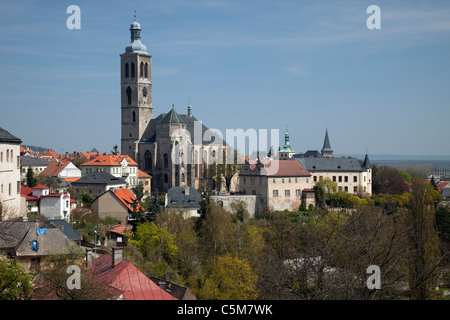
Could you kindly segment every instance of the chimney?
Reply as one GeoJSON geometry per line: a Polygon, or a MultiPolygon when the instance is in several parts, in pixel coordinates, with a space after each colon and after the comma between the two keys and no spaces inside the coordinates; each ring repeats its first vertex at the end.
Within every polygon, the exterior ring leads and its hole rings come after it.
{"type": "Polygon", "coordinates": [[[86,267],[89,268],[92,266],[92,249],[88,248],[85,249],[86,253],[86,267]]]}
{"type": "Polygon", "coordinates": [[[115,247],[113,247],[112,250],[112,267],[114,267],[122,261],[123,255],[123,248],[115,247]]]}
{"type": "Polygon", "coordinates": [[[185,195],[188,195],[186,196],[190,195],[190,188],[191,187],[187,186],[185,188],[185,195]]]}

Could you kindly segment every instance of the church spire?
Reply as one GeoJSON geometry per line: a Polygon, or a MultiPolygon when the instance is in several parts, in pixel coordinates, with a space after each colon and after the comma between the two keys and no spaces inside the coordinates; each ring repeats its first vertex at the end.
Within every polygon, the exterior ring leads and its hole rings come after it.
{"type": "Polygon", "coordinates": [[[130,44],[127,45],[125,49],[125,53],[143,53],[147,54],[147,47],[143,44],[141,42],[141,25],[136,20],[136,12],[135,10],[134,17],[134,21],[131,23],[130,28],[131,40],[130,44]]]}
{"type": "Polygon", "coordinates": [[[325,137],[323,147],[321,151],[323,157],[328,158],[332,158],[333,156],[333,151],[331,147],[328,135],[328,130],[326,129],[325,137]]]}

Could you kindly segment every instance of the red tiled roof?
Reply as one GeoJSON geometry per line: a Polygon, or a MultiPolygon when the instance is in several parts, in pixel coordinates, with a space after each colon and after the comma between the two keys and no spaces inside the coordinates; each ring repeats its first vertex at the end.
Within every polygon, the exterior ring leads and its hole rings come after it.
{"type": "MultiPolygon", "coordinates": [[[[310,172],[309,172],[303,167],[299,161],[291,160],[270,160],[265,163],[261,172],[262,175],[270,176],[291,177],[307,176],[311,176],[310,172]]],[[[256,169],[256,164],[254,163],[249,165],[252,170],[256,169]]]]}
{"type": "Polygon", "coordinates": [[[46,186],[41,184],[41,185],[36,186],[31,188],[32,189],[50,189],[50,187],[46,186]]]}
{"type": "MultiPolygon", "coordinates": [[[[134,195],[129,189],[125,188],[118,188],[120,189],[116,189],[112,190],[116,197],[131,211],[133,211],[133,204],[136,199],[134,195]]],[[[141,207],[139,203],[138,204],[136,209],[139,210],[141,207]]]]}
{"type": "Polygon", "coordinates": [[[112,254],[105,254],[92,261],[92,268],[95,274],[104,281],[111,282],[111,285],[122,292],[122,299],[125,300],[178,300],[166,291],[162,289],[155,283],[147,277],[131,262],[127,260],[123,260],[112,268],[112,254]]]}
{"type": "Polygon", "coordinates": [[[128,227],[120,224],[111,228],[109,231],[112,232],[125,236],[125,233],[130,230],[132,229],[128,227]]]}
{"type": "Polygon", "coordinates": [[[138,178],[151,178],[152,176],[139,169],[138,170],[138,178]]]}
{"type": "Polygon", "coordinates": [[[125,158],[127,161],[129,165],[136,166],[138,165],[132,158],[127,155],[109,155],[103,154],[101,155],[95,156],[95,158],[82,164],[82,166],[119,166],[121,161],[125,158]]]}
{"type": "Polygon", "coordinates": [[[63,161],[59,162],[57,161],[53,161],[39,174],[42,175],[46,176],[49,175],[55,177],[57,177],[60,172],[71,162],[67,161],[63,161]]]}
{"type": "Polygon", "coordinates": [[[51,149],[47,151],[43,154],[43,156],[47,156],[52,157],[56,159],[60,158],[61,156],[56,153],[51,149]]]}

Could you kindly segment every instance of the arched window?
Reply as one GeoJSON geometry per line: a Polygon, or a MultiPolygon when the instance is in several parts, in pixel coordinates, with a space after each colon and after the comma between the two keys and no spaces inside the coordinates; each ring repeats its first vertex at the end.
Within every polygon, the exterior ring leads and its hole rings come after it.
{"type": "Polygon", "coordinates": [[[168,174],[166,174],[168,173],[164,174],[164,183],[168,183],[168,174]]]}
{"type": "Polygon", "coordinates": [[[128,100],[128,104],[131,104],[131,98],[132,90],[130,86],[128,86],[126,92],[128,100]]]}
{"type": "Polygon", "coordinates": [[[163,158],[164,162],[164,167],[165,169],[168,168],[168,157],[167,153],[164,153],[163,157],[164,159],[163,158]]]}
{"type": "Polygon", "coordinates": [[[148,63],[145,63],[144,70],[144,76],[147,80],[148,76],[148,63]]]}
{"type": "Polygon", "coordinates": [[[131,66],[131,78],[134,78],[135,76],[135,65],[132,61],[131,66]]]}
{"type": "Polygon", "coordinates": [[[129,78],[129,64],[127,63],[125,63],[125,78],[129,78]]]}
{"type": "Polygon", "coordinates": [[[181,175],[181,182],[184,183],[185,183],[185,175],[183,172],[181,175]]]}
{"type": "Polygon", "coordinates": [[[140,64],[140,77],[144,77],[144,64],[142,61],[140,64]]]}
{"type": "Polygon", "coordinates": [[[136,122],[136,114],[134,110],[132,113],[132,121],[135,122],[136,122]]]}
{"type": "Polygon", "coordinates": [[[152,170],[152,156],[149,150],[147,150],[144,155],[144,166],[146,170],[152,170]]]}
{"type": "Polygon", "coordinates": [[[146,87],[144,87],[142,93],[144,97],[146,97],[148,93],[148,91],[146,87]]]}

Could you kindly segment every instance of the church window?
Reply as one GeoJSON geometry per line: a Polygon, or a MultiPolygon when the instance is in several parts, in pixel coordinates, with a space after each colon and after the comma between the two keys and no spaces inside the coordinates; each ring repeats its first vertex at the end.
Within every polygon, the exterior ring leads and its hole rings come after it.
{"type": "Polygon", "coordinates": [[[184,184],[185,180],[185,175],[183,172],[181,175],[181,182],[183,182],[184,184]]]}
{"type": "Polygon", "coordinates": [[[134,78],[135,76],[135,65],[132,61],[131,66],[131,78],[134,78]]]}
{"type": "Polygon", "coordinates": [[[148,88],[144,87],[142,93],[144,97],[146,97],[148,93],[147,89],[148,88]]]}
{"type": "Polygon", "coordinates": [[[134,110],[132,113],[132,121],[135,122],[136,122],[136,114],[134,110]]]}
{"type": "Polygon", "coordinates": [[[168,175],[167,172],[164,176],[164,183],[168,183],[168,175]]]}
{"type": "Polygon", "coordinates": [[[144,70],[144,76],[147,80],[148,76],[148,63],[145,63],[144,70]]]}
{"type": "Polygon", "coordinates": [[[129,65],[127,62],[125,65],[125,78],[129,78],[129,65]]]}
{"type": "Polygon", "coordinates": [[[142,61],[140,64],[140,76],[141,78],[144,77],[144,64],[142,61]]]}
{"type": "Polygon", "coordinates": [[[163,158],[164,162],[164,168],[167,169],[168,167],[168,157],[167,153],[164,153],[163,157],[164,159],[163,158]]]}
{"type": "Polygon", "coordinates": [[[144,166],[146,170],[152,170],[152,157],[151,153],[147,150],[144,155],[144,166]]]}
{"type": "Polygon", "coordinates": [[[131,98],[132,90],[130,86],[128,86],[126,90],[127,97],[128,103],[129,104],[131,104],[131,98]]]}

